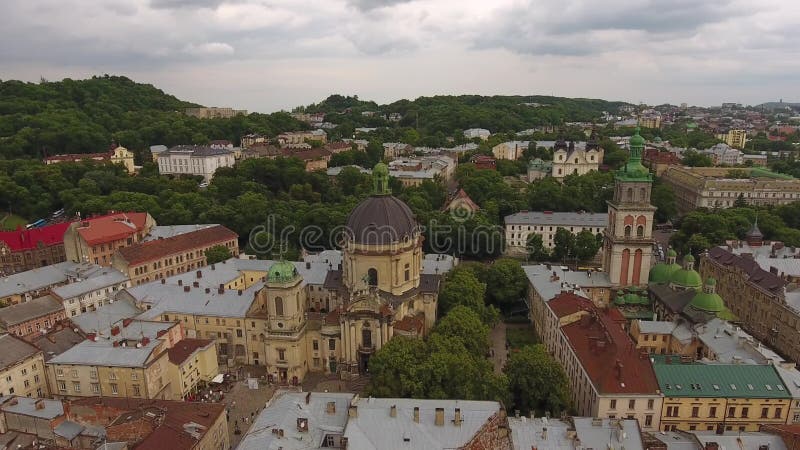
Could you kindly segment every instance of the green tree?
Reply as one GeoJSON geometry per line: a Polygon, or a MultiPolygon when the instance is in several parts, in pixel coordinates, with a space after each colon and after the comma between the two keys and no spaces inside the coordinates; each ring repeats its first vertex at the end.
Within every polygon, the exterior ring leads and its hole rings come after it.
{"type": "Polygon", "coordinates": [[[677,217],[677,207],[674,192],[670,186],[660,182],[653,183],[651,194],[651,203],[656,207],[655,218],[660,224],[671,220],[677,217]]]}
{"type": "Polygon", "coordinates": [[[547,352],[543,344],[523,347],[520,351],[513,353],[506,364],[504,371],[509,381],[509,387],[514,408],[519,410],[526,415],[532,412],[542,415],[546,412],[556,414],[569,408],[569,387],[565,373],[561,367],[547,352]]]}
{"type": "Polygon", "coordinates": [[[369,369],[371,380],[367,388],[369,395],[377,397],[400,397],[421,398],[425,396],[426,387],[420,374],[421,364],[428,356],[427,343],[421,339],[411,338],[403,336],[395,336],[369,359],[369,369]]]}
{"type": "Polygon", "coordinates": [[[216,264],[231,258],[232,254],[228,248],[222,245],[215,245],[205,251],[206,263],[209,264],[216,264]]]}
{"type": "Polygon", "coordinates": [[[688,150],[683,153],[682,161],[684,165],[692,167],[710,167],[714,165],[710,157],[704,154],[702,154],[694,150],[688,150]]]}
{"type": "Polygon", "coordinates": [[[486,276],[487,295],[490,303],[502,309],[516,303],[524,297],[528,284],[528,279],[519,261],[509,258],[501,258],[489,265],[486,276]]]}
{"type": "Polygon", "coordinates": [[[558,227],[555,234],[554,239],[553,258],[558,261],[564,261],[576,256],[576,240],[575,235],[568,230],[562,227],[558,227]]]}
{"type": "Polygon", "coordinates": [[[526,245],[529,260],[535,262],[547,261],[550,257],[550,252],[544,244],[542,236],[532,232],[528,237],[526,245]]]}
{"type": "Polygon", "coordinates": [[[489,328],[482,322],[481,318],[474,310],[464,306],[457,306],[452,309],[435,325],[434,332],[442,336],[460,339],[467,350],[474,355],[483,355],[487,353],[489,345],[489,328]]]}
{"type": "Polygon", "coordinates": [[[600,237],[587,230],[582,230],[575,236],[575,256],[580,260],[586,261],[595,257],[601,246],[602,242],[600,237]]]}
{"type": "Polygon", "coordinates": [[[742,192],[737,197],[733,204],[733,207],[738,208],[746,207],[747,203],[742,192]]]}

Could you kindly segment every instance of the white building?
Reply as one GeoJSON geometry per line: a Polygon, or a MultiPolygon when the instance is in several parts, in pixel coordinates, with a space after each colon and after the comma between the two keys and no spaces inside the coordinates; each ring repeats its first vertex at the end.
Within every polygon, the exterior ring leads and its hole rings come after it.
{"type": "Polygon", "coordinates": [[[205,181],[210,181],[217,169],[223,167],[232,167],[235,162],[234,153],[229,150],[220,148],[213,148],[206,146],[193,146],[181,145],[170,148],[166,151],[159,154],[157,159],[160,174],[189,175],[198,175],[203,177],[205,181]]]}
{"type": "Polygon", "coordinates": [[[492,152],[495,158],[497,159],[516,160],[521,158],[524,151],[528,149],[530,142],[528,141],[507,141],[497,145],[492,148],[492,152]]]}
{"type": "Polygon", "coordinates": [[[483,139],[481,140],[486,140],[490,137],[491,133],[489,130],[480,128],[472,128],[470,129],[464,130],[463,134],[465,138],[469,139],[478,138],[483,139]]]}
{"type": "Polygon", "coordinates": [[[86,279],[61,286],[53,289],[51,295],[62,302],[68,318],[77,316],[86,312],[93,311],[109,302],[118,292],[130,286],[130,282],[127,276],[118,270],[110,268],[103,268],[102,274],[86,279]]]}
{"type": "Polygon", "coordinates": [[[583,146],[578,146],[573,142],[568,143],[563,140],[556,141],[553,147],[553,153],[552,176],[560,180],[571,174],[583,175],[592,171],[597,171],[603,160],[604,152],[603,148],[599,145],[598,136],[593,132],[588,142],[583,146]]]}
{"type": "Polygon", "coordinates": [[[730,165],[730,166],[743,164],[744,160],[744,155],[740,150],[733,148],[727,144],[723,143],[719,143],[709,148],[699,152],[710,157],[714,165],[730,165]]]}
{"type": "Polygon", "coordinates": [[[608,215],[604,213],[570,212],[554,212],[550,211],[536,212],[523,211],[505,217],[505,236],[507,251],[525,251],[529,234],[534,233],[541,235],[544,244],[547,248],[554,249],[554,240],[557,228],[562,227],[576,235],[582,231],[587,230],[596,235],[604,232],[608,224],[608,215]]]}

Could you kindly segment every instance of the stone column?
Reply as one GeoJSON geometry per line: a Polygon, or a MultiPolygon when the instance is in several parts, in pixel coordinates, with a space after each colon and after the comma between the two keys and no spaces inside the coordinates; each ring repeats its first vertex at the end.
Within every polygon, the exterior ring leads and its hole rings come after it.
{"type": "Polygon", "coordinates": [[[381,349],[383,341],[383,336],[382,332],[383,328],[383,320],[379,318],[379,326],[377,330],[377,342],[376,349],[379,350],[381,349]]]}
{"type": "Polygon", "coordinates": [[[349,338],[350,350],[350,355],[349,362],[353,362],[356,361],[357,350],[356,341],[356,328],[355,323],[351,323],[350,326],[349,338]]]}
{"type": "Polygon", "coordinates": [[[388,339],[386,340],[391,340],[393,336],[393,325],[391,322],[388,327],[388,339]]]}
{"type": "Polygon", "coordinates": [[[387,320],[382,320],[381,323],[380,328],[380,332],[381,338],[384,342],[388,342],[388,327],[387,320]]]}
{"type": "Polygon", "coordinates": [[[347,341],[347,333],[346,324],[343,320],[340,324],[340,337],[341,335],[340,344],[340,350],[341,358],[346,361],[347,359],[348,346],[347,341]]]}

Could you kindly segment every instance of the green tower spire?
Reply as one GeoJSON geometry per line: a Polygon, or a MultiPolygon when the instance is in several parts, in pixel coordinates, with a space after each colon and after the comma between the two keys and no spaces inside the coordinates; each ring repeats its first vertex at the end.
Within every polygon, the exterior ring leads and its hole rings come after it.
{"type": "Polygon", "coordinates": [[[373,177],[373,195],[390,195],[391,191],[389,187],[389,173],[388,168],[384,163],[379,163],[374,166],[372,173],[373,177]]]}
{"type": "Polygon", "coordinates": [[[630,155],[628,161],[616,174],[617,179],[631,181],[652,181],[652,176],[647,168],[642,165],[642,155],[644,148],[645,142],[644,138],[640,135],[640,129],[637,125],[634,135],[629,139],[630,155]]]}

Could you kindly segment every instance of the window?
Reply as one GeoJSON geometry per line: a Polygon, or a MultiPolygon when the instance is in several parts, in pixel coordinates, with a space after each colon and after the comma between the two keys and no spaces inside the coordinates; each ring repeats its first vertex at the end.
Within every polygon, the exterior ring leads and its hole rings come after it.
{"type": "Polygon", "coordinates": [[[39,375],[34,375],[34,381],[35,383],[39,383],[40,377],[39,379],[39,375]]]}
{"type": "Polygon", "coordinates": [[[734,407],[729,407],[728,412],[728,417],[733,417],[735,416],[735,412],[736,408],[734,407]]]}
{"type": "Polygon", "coordinates": [[[116,383],[112,383],[110,384],[111,392],[113,395],[117,395],[118,393],[118,386],[116,383]]]}
{"type": "Polygon", "coordinates": [[[410,264],[406,262],[404,270],[404,275],[405,281],[409,281],[410,279],[410,264]]]}
{"type": "Polygon", "coordinates": [[[22,376],[27,375],[27,368],[23,368],[21,371],[21,374],[24,375],[22,376]]]}
{"type": "Polygon", "coordinates": [[[637,237],[643,237],[644,235],[644,228],[642,225],[638,225],[640,226],[637,226],[637,237]]]}
{"type": "Polygon", "coordinates": [[[312,341],[312,344],[313,350],[318,351],[319,349],[319,341],[315,339],[315,340],[312,341]]]}
{"type": "Polygon", "coordinates": [[[281,297],[275,297],[274,301],[275,305],[275,312],[277,316],[283,316],[284,312],[283,301],[281,297]]]}
{"type": "Polygon", "coordinates": [[[66,383],[63,381],[58,381],[58,385],[59,391],[66,392],[67,390],[66,383]]]}
{"type": "Polygon", "coordinates": [[[635,409],[635,399],[630,399],[629,401],[628,408],[629,410],[634,409],[635,409]]]}
{"type": "Polygon", "coordinates": [[[325,447],[335,447],[336,445],[334,436],[330,435],[326,435],[325,438],[325,447]]]}
{"type": "Polygon", "coordinates": [[[781,418],[782,414],[782,408],[778,407],[777,409],[776,407],[774,414],[774,418],[778,419],[781,418]]]}
{"type": "Polygon", "coordinates": [[[709,408],[709,416],[710,418],[714,418],[716,417],[717,407],[715,406],[713,406],[709,408]]]}
{"type": "Polygon", "coordinates": [[[329,339],[328,347],[331,351],[335,350],[336,346],[336,340],[334,339],[329,339]]]}
{"type": "Polygon", "coordinates": [[[652,410],[654,407],[654,400],[652,399],[648,399],[647,408],[648,410],[652,410]]]}
{"type": "Polygon", "coordinates": [[[691,417],[695,417],[695,418],[699,416],[699,407],[695,407],[697,406],[693,407],[692,406],[692,410],[691,417]]]}
{"type": "Polygon", "coordinates": [[[243,333],[242,329],[238,329],[236,330],[237,334],[237,337],[241,338],[242,336],[243,338],[243,333]]]}
{"type": "Polygon", "coordinates": [[[285,349],[277,349],[278,356],[278,360],[280,361],[284,361],[286,360],[285,356],[285,349]]]}
{"type": "Polygon", "coordinates": [[[99,383],[91,383],[90,388],[91,388],[91,392],[96,394],[100,392],[100,387],[99,383]]]}
{"type": "Polygon", "coordinates": [[[131,379],[134,380],[138,380],[138,373],[136,372],[132,372],[131,375],[131,379]]]}
{"type": "Polygon", "coordinates": [[[630,225],[626,225],[624,229],[624,236],[626,237],[630,237],[631,235],[631,227],[630,225]]]}
{"type": "Polygon", "coordinates": [[[748,407],[743,407],[741,411],[741,418],[746,418],[748,417],[749,409],[748,407]]]}
{"type": "Polygon", "coordinates": [[[81,392],[81,387],[80,382],[73,382],[73,391],[76,392],[81,392]]]}
{"type": "Polygon", "coordinates": [[[761,411],[761,418],[767,418],[768,416],[768,409],[767,407],[763,407],[761,411]]]}
{"type": "Polygon", "coordinates": [[[57,370],[56,368],[56,373],[57,377],[63,377],[64,375],[63,369],[59,368],[57,370]]]}
{"type": "Polygon", "coordinates": [[[134,384],[132,387],[133,396],[137,397],[141,396],[140,388],[139,385],[134,384]]]}
{"type": "Polygon", "coordinates": [[[376,269],[371,267],[368,271],[367,276],[368,285],[371,286],[377,286],[378,284],[378,273],[376,269]]]}
{"type": "Polygon", "coordinates": [[[97,379],[97,370],[95,369],[91,369],[90,372],[90,378],[95,379],[97,379]]]}
{"type": "Polygon", "coordinates": [[[320,365],[320,358],[316,357],[314,358],[313,359],[313,366],[315,367],[319,367],[320,365]]]}
{"type": "Polygon", "coordinates": [[[652,426],[653,419],[653,415],[646,415],[645,418],[645,426],[649,427],[652,426]]]}
{"type": "Polygon", "coordinates": [[[110,372],[109,375],[109,379],[112,380],[116,380],[117,378],[116,374],[114,372],[110,372]]]}
{"type": "Polygon", "coordinates": [[[28,388],[30,384],[29,380],[25,379],[27,380],[24,380],[24,387],[27,388],[28,388]]]}
{"type": "Polygon", "coordinates": [[[613,400],[610,400],[610,409],[616,409],[616,405],[617,401],[615,399],[611,399],[613,400]]]}

